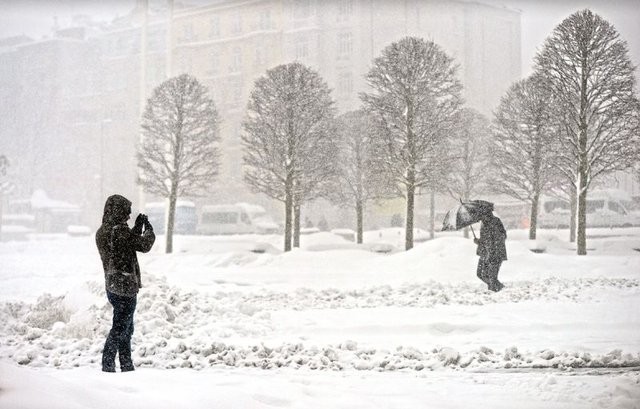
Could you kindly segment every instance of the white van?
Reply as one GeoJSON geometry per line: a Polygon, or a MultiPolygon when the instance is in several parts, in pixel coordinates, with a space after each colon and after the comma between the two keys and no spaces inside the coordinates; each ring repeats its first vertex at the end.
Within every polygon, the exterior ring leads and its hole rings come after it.
{"type": "MultiPolygon", "coordinates": [[[[178,200],[176,203],[174,226],[174,233],[187,235],[196,233],[197,218],[195,205],[192,201],[178,200]]],[[[165,234],[166,212],[166,202],[150,202],[145,205],[145,211],[152,226],[153,226],[155,233],[161,234],[165,234]]],[[[131,216],[135,221],[135,216],[131,216]]]]}
{"type": "MultiPolygon", "coordinates": [[[[631,208],[632,200],[630,196],[623,191],[616,189],[605,189],[588,192],[586,208],[587,216],[587,227],[628,227],[640,225],[640,213],[627,210],[631,208]]],[[[570,209],[569,201],[553,198],[543,198],[538,219],[538,225],[542,228],[565,228],[569,227],[570,209]]]]}
{"type": "Polygon", "coordinates": [[[236,204],[216,205],[206,205],[201,208],[199,221],[197,231],[200,234],[214,235],[231,234],[247,234],[251,233],[260,234],[269,234],[279,232],[279,227],[266,212],[262,206],[243,203],[236,204]]]}

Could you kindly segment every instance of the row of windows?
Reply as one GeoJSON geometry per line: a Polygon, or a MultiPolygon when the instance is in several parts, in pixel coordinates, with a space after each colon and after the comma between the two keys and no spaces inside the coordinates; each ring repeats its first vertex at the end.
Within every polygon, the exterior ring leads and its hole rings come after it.
{"type": "MultiPolygon", "coordinates": [[[[243,55],[241,47],[234,47],[231,52],[228,62],[228,66],[224,67],[221,62],[223,60],[220,52],[214,50],[210,52],[207,58],[208,62],[206,73],[211,76],[215,76],[228,73],[238,73],[242,71],[243,63],[243,55]]],[[[272,51],[268,48],[256,48],[254,52],[253,63],[254,67],[261,68],[269,65],[269,56],[272,51]]],[[[178,69],[182,72],[189,72],[193,70],[193,59],[192,55],[188,53],[179,57],[178,69]]]]}
{"type": "MultiPolygon", "coordinates": [[[[139,32],[131,32],[120,35],[107,37],[101,41],[102,55],[106,57],[117,57],[129,55],[136,55],[140,53],[141,49],[141,40],[139,32]]],[[[161,52],[166,50],[166,32],[163,30],[153,30],[147,34],[146,52],[161,52]]]]}
{"type": "MultiPolygon", "coordinates": [[[[232,48],[230,55],[228,67],[221,67],[222,60],[220,51],[214,50],[209,52],[207,73],[210,75],[218,75],[226,73],[236,73],[241,71],[243,66],[243,51],[241,47],[237,46],[232,48]]],[[[350,59],[353,52],[353,37],[351,33],[339,33],[338,38],[337,60],[350,59]]],[[[294,43],[293,50],[293,55],[296,60],[303,60],[311,56],[311,40],[307,37],[301,37],[294,43]]],[[[259,68],[269,64],[269,56],[273,54],[273,50],[268,47],[257,47],[254,51],[252,65],[259,68]]],[[[193,66],[191,54],[187,53],[178,58],[179,64],[179,69],[183,71],[191,71],[193,66]]]]}
{"type": "MultiPolygon", "coordinates": [[[[219,16],[210,16],[208,24],[208,31],[205,38],[200,38],[196,32],[194,26],[191,22],[183,24],[178,38],[178,42],[192,42],[209,39],[216,39],[221,37],[225,28],[229,29],[225,33],[232,35],[238,35],[242,34],[244,30],[243,22],[243,16],[239,11],[228,21],[224,22],[226,27],[223,27],[223,22],[219,16]]],[[[274,28],[272,21],[272,17],[271,10],[266,9],[260,12],[257,20],[254,24],[253,29],[260,30],[270,30],[274,28]]]]}
{"type": "MultiPolygon", "coordinates": [[[[243,14],[236,12],[229,21],[224,23],[228,26],[224,28],[219,14],[209,17],[207,38],[199,38],[191,22],[183,24],[178,40],[180,42],[192,42],[202,40],[220,38],[223,34],[227,35],[227,32],[223,33],[223,29],[228,28],[228,34],[235,35],[241,35],[244,31],[244,23],[243,14]]],[[[269,30],[274,29],[273,18],[272,13],[270,9],[264,9],[259,12],[258,17],[254,21],[251,29],[256,30],[269,30]]],[[[294,20],[303,20],[312,16],[311,0],[295,0],[293,4],[293,16],[294,20]]],[[[338,4],[338,8],[337,21],[347,21],[353,16],[353,0],[341,0],[338,4]]]]}
{"type": "MultiPolygon", "coordinates": [[[[210,81],[212,96],[214,100],[229,108],[238,108],[243,102],[243,98],[245,91],[245,83],[242,77],[237,77],[225,78],[224,80],[214,81],[210,81]]],[[[336,86],[337,96],[341,98],[347,98],[353,95],[354,87],[353,72],[347,71],[338,73],[336,86]]]]}

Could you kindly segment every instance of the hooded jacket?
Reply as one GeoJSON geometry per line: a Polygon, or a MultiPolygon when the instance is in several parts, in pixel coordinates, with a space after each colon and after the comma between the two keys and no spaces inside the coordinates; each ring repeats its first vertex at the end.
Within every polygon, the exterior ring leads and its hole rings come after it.
{"type": "Polygon", "coordinates": [[[127,223],[131,210],[131,202],[123,196],[113,195],[106,200],[101,226],[96,233],[95,241],[102,261],[105,278],[105,286],[107,291],[121,296],[134,297],[142,286],[139,266],[136,252],[148,252],[153,246],[155,239],[155,235],[152,228],[147,228],[143,234],[141,227],[130,229],[127,223]]]}

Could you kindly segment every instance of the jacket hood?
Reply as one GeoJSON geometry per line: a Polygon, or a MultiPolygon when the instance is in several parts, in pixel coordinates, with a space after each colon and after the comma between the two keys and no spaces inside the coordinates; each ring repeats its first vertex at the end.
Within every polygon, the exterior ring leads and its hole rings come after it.
{"type": "Polygon", "coordinates": [[[116,194],[108,197],[105,203],[102,221],[103,224],[117,225],[116,224],[126,223],[130,214],[132,202],[120,195],[116,194]]]}

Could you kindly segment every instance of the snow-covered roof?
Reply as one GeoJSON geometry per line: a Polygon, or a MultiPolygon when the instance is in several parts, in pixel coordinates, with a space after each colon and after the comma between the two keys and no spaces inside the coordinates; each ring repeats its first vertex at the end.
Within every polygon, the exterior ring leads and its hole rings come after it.
{"type": "MultiPolygon", "coordinates": [[[[150,202],[145,204],[145,209],[152,209],[165,208],[166,204],[166,202],[150,202]]],[[[182,200],[178,200],[176,203],[176,207],[195,207],[195,203],[190,201],[182,200]]]]}
{"type": "Polygon", "coordinates": [[[259,205],[251,204],[243,202],[240,202],[235,204],[245,210],[246,212],[254,214],[257,213],[266,213],[265,208],[259,205]]]}
{"type": "Polygon", "coordinates": [[[203,213],[226,212],[237,212],[243,210],[247,211],[242,207],[236,204],[223,204],[221,205],[206,205],[202,206],[201,211],[203,213]]]}
{"type": "Polygon", "coordinates": [[[71,211],[75,211],[80,210],[79,206],[63,201],[50,199],[44,190],[39,189],[33,192],[30,202],[32,209],[51,209],[71,211]]]}
{"type": "Polygon", "coordinates": [[[632,201],[631,196],[626,192],[619,189],[611,189],[602,189],[590,191],[587,195],[587,199],[600,200],[607,199],[611,200],[624,201],[632,201]]]}

